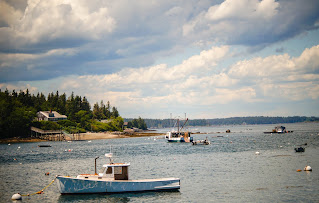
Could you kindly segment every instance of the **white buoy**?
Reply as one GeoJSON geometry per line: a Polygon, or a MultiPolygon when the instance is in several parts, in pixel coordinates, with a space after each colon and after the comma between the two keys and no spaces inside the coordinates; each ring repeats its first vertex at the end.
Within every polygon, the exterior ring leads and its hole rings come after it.
{"type": "Polygon", "coordinates": [[[257,151],[257,152],[254,153],[257,155],[259,155],[261,153],[257,151]]]}
{"type": "Polygon", "coordinates": [[[14,200],[22,200],[22,196],[18,193],[17,193],[13,195],[11,199],[14,200]]]}
{"type": "Polygon", "coordinates": [[[304,171],[312,171],[312,168],[310,166],[306,166],[304,169],[304,171]]]}

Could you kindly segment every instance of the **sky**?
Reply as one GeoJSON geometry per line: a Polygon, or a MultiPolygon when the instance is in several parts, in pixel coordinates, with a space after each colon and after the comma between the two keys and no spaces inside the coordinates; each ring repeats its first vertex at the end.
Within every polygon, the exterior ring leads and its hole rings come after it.
{"type": "Polygon", "coordinates": [[[189,0],[141,0],[137,1],[121,0],[42,0],[0,0],[0,90],[28,91],[34,94],[41,92],[47,95],[54,92],[86,96],[91,105],[102,100],[116,107],[123,118],[156,118],[161,119],[187,115],[188,119],[221,118],[244,116],[319,116],[319,0],[189,0]]]}

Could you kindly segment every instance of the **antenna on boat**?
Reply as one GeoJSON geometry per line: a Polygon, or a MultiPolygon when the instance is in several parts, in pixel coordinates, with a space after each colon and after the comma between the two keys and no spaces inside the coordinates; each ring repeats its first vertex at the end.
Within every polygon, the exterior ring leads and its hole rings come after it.
{"type": "Polygon", "coordinates": [[[112,156],[113,158],[112,147],[111,145],[110,148],[110,153],[106,153],[105,155],[108,159],[109,157],[110,163],[113,163],[112,156]]]}

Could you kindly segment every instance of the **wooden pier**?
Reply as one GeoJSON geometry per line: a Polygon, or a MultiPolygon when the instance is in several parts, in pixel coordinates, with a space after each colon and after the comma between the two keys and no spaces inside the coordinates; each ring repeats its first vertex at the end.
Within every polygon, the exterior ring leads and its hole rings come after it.
{"type": "Polygon", "coordinates": [[[43,130],[35,127],[31,127],[31,137],[35,137],[41,139],[51,141],[55,141],[80,140],[81,137],[79,133],[71,134],[68,133],[62,130],[43,130]]]}

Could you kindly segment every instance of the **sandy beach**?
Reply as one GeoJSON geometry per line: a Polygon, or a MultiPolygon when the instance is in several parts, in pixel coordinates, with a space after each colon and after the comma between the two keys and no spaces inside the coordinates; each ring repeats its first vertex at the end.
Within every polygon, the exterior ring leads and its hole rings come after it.
{"type": "Polygon", "coordinates": [[[112,132],[107,132],[93,133],[89,132],[85,133],[80,133],[79,138],[79,139],[83,140],[87,140],[106,139],[115,139],[122,138],[137,137],[156,136],[161,136],[165,134],[161,133],[157,133],[145,131],[146,132],[136,132],[132,134],[127,134],[112,132]]]}
{"type": "MultiPolygon", "coordinates": [[[[89,132],[85,133],[80,133],[79,138],[79,139],[84,140],[89,140],[106,139],[111,139],[122,138],[126,138],[130,136],[128,136],[119,134],[115,134],[110,132],[91,133],[87,133],[89,132]]],[[[66,139],[68,140],[68,136],[66,139]]]]}
{"type": "MultiPolygon", "coordinates": [[[[82,133],[75,135],[74,138],[78,140],[89,140],[108,139],[117,139],[121,138],[138,137],[157,136],[162,136],[165,134],[161,133],[157,133],[146,131],[144,132],[136,132],[132,134],[127,134],[112,132],[107,132],[91,133],[93,132],[82,133]]],[[[13,143],[32,142],[38,142],[49,141],[32,137],[28,137],[30,138],[14,138],[2,139],[1,138],[0,143],[13,143]]],[[[66,141],[72,140],[71,139],[71,138],[67,136],[65,136],[66,141]]]]}

